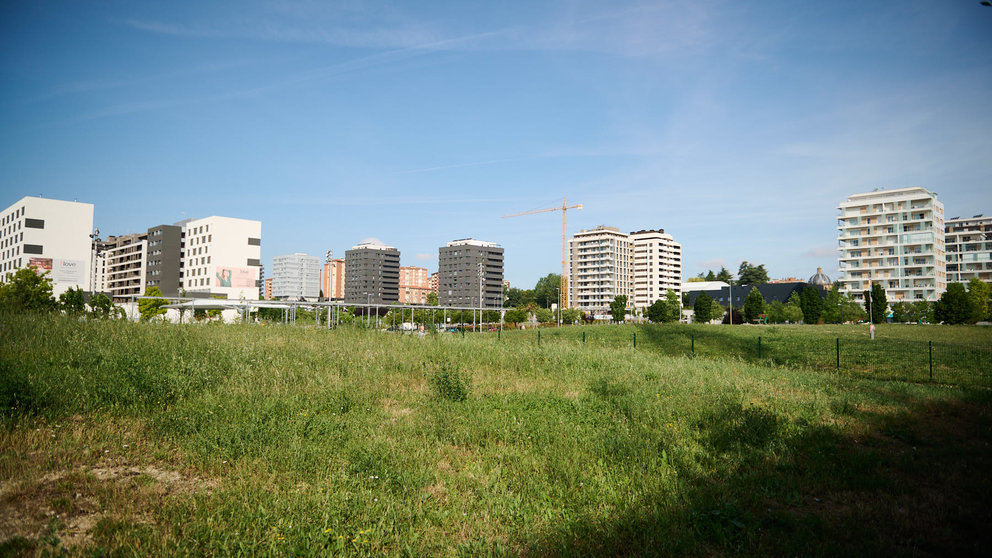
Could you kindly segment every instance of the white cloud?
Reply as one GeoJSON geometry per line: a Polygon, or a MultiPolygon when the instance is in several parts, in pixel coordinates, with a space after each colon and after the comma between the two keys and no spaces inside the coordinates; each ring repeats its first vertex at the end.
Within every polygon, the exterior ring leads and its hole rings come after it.
{"type": "Polygon", "coordinates": [[[716,258],[702,261],[696,263],[697,267],[707,269],[711,269],[718,272],[721,267],[726,267],[727,263],[725,259],[721,258],[716,258]]]}
{"type": "Polygon", "coordinates": [[[416,260],[423,261],[432,261],[438,258],[438,254],[423,253],[419,253],[414,256],[416,260]]]}
{"type": "Polygon", "coordinates": [[[810,248],[801,255],[814,258],[835,258],[839,255],[836,246],[832,245],[821,245],[810,248]]]}

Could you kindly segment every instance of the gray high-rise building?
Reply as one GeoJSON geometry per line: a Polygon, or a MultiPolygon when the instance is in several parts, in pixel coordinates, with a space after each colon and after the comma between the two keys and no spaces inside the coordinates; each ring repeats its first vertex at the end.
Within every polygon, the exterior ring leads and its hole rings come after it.
{"type": "Polygon", "coordinates": [[[496,243],[480,241],[473,239],[462,239],[450,242],[439,250],[438,293],[439,304],[445,306],[501,308],[503,300],[503,248],[496,243]]]}
{"type": "Polygon", "coordinates": [[[400,253],[396,248],[373,242],[356,245],[345,253],[345,303],[361,303],[386,304],[399,302],[399,279],[400,253]]]}
{"type": "Polygon", "coordinates": [[[320,261],[318,257],[305,254],[305,252],[285,255],[275,256],[273,260],[272,275],[272,294],[275,299],[284,300],[298,300],[302,299],[314,301],[318,299],[320,291],[320,261]]]}
{"type": "Polygon", "coordinates": [[[146,288],[154,286],[158,287],[164,296],[176,296],[180,295],[182,247],[183,233],[181,226],[171,225],[160,225],[147,230],[147,247],[146,288]]]}

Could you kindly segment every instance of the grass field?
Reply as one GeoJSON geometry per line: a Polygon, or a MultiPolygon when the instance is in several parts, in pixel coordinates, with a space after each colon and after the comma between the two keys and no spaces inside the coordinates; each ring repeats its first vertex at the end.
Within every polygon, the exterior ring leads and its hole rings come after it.
{"type": "Polygon", "coordinates": [[[987,356],[992,337],[989,328],[879,327],[879,340],[896,349],[881,353],[864,346],[864,327],[601,326],[541,331],[541,345],[534,331],[417,337],[349,329],[81,322],[55,317],[3,316],[0,330],[0,555],[80,554],[141,555],[237,554],[370,555],[986,555],[991,546],[992,397],[987,356]],[[943,356],[933,382],[899,354],[930,340],[943,356]],[[836,371],[834,351],[837,337],[852,360],[836,371]],[[831,365],[819,364],[823,345],[831,365]],[[874,355],[859,366],[856,354],[874,355]],[[755,353],[759,334],[764,354],[755,353]]]}

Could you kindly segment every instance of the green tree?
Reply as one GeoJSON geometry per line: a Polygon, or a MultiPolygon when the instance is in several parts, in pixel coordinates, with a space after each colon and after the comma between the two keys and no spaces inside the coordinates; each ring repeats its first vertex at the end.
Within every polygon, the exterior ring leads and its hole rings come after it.
{"type": "MultiPolygon", "coordinates": [[[[157,316],[165,314],[167,309],[161,308],[169,302],[165,299],[159,298],[146,298],[138,301],[138,307],[140,316],[142,321],[147,321],[157,316]]],[[[151,297],[155,297],[162,296],[162,291],[156,286],[147,288],[144,296],[151,297]]]]}
{"type": "Polygon", "coordinates": [[[530,289],[525,289],[513,288],[511,287],[504,292],[504,307],[509,308],[523,307],[534,302],[534,291],[530,289]]]}
{"type": "Polygon", "coordinates": [[[990,297],[992,297],[992,285],[982,281],[977,277],[973,277],[969,280],[968,287],[968,292],[971,300],[973,313],[969,320],[971,323],[988,320],[990,317],[990,297]]]}
{"type": "Polygon", "coordinates": [[[758,288],[754,286],[748,294],[745,300],[743,311],[745,321],[753,323],[757,321],[760,315],[766,314],[766,303],[758,288]]]}
{"type": "Polygon", "coordinates": [[[737,285],[758,285],[767,283],[769,278],[766,270],[763,264],[755,266],[744,260],[739,267],[737,285]]]}
{"type": "Polygon", "coordinates": [[[712,270],[708,270],[708,271],[704,279],[708,282],[717,281],[717,277],[712,270]]]}
{"type": "Polygon", "coordinates": [[[59,304],[61,308],[66,314],[73,315],[78,315],[85,312],[85,300],[82,289],[71,287],[59,296],[59,304]]]}
{"type": "Polygon", "coordinates": [[[731,275],[729,271],[725,267],[721,267],[720,272],[716,275],[715,279],[729,284],[733,284],[733,280],[731,275]]]}
{"type": "Polygon", "coordinates": [[[807,324],[817,324],[820,318],[823,310],[823,300],[818,289],[811,286],[807,286],[800,292],[800,306],[803,312],[804,319],[807,324]]]}
{"type": "Polygon", "coordinates": [[[556,321],[555,315],[553,311],[547,308],[537,308],[534,313],[536,320],[540,323],[550,323],[556,321]]]}
{"type": "Polygon", "coordinates": [[[426,298],[426,305],[431,306],[438,306],[438,294],[433,292],[428,292],[426,298]]]}
{"type": "Polygon", "coordinates": [[[624,295],[619,295],[615,297],[614,301],[610,303],[610,311],[614,322],[620,323],[624,321],[626,313],[626,308],[628,300],[628,297],[624,295]]]}
{"type": "Polygon", "coordinates": [[[668,289],[665,296],[666,316],[668,322],[677,322],[681,320],[682,314],[682,307],[679,295],[673,289],[668,289]]]}
{"type": "Polygon", "coordinates": [[[892,313],[892,319],[894,323],[902,323],[909,321],[908,316],[910,305],[904,301],[900,301],[892,304],[890,308],[892,313]]]}
{"type": "Polygon", "coordinates": [[[504,315],[504,321],[508,323],[517,324],[526,322],[528,318],[528,314],[526,310],[522,308],[514,308],[516,309],[507,310],[504,315]]]}
{"type": "Polygon", "coordinates": [[[667,317],[666,304],[660,298],[646,308],[646,314],[649,320],[654,323],[664,323],[667,317]]]}
{"type": "Polygon", "coordinates": [[[917,300],[908,307],[906,315],[907,321],[925,323],[934,323],[934,305],[925,300],[917,300]]]}
{"type": "Polygon", "coordinates": [[[558,289],[560,289],[561,281],[560,275],[552,273],[539,279],[533,291],[534,295],[534,301],[541,306],[545,308],[550,308],[553,303],[557,303],[558,299],[558,289]]]}
{"type": "Polygon", "coordinates": [[[841,312],[843,308],[843,298],[838,289],[836,283],[834,288],[826,291],[824,299],[821,317],[825,323],[842,323],[843,321],[841,312]]]}
{"type": "Polygon", "coordinates": [[[0,285],[0,307],[15,311],[41,312],[54,310],[56,306],[56,302],[52,295],[52,280],[48,277],[48,273],[38,274],[33,266],[17,269],[14,273],[8,273],[6,282],[0,285]]]}
{"type": "Polygon", "coordinates": [[[713,299],[704,292],[698,295],[693,305],[694,319],[694,323],[707,323],[712,319],[713,299]]]}
{"type": "Polygon", "coordinates": [[[885,319],[887,304],[886,293],[880,284],[873,284],[870,291],[866,290],[863,294],[865,302],[865,309],[874,323],[883,323],[885,319]]]}
{"type": "Polygon", "coordinates": [[[967,323],[974,314],[971,297],[967,293],[963,284],[959,283],[950,283],[935,306],[935,318],[937,322],[943,322],[949,324],[960,324],[967,323]]]}
{"type": "Polygon", "coordinates": [[[563,323],[572,324],[576,323],[581,317],[582,313],[580,309],[574,308],[566,308],[562,310],[561,315],[562,321],[563,323]]]}
{"type": "Polygon", "coordinates": [[[113,303],[109,297],[102,293],[97,293],[91,296],[89,304],[90,309],[89,313],[91,317],[104,319],[105,318],[110,318],[113,310],[113,303]]]}
{"type": "Polygon", "coordinates": [[[798,292],[793,292],[785,305],[784,305],[782,317],[784,322],[792,323],[796,324],[804,320],[804,316],[801,305],[801,296],[798,292]]]}
{"type": "Polygon", "coordinates": [[[780,301],[773,301],[767,304],[768,321],[772,323],[783,323],[786,321],[784,316],[785,312],[785,305],[780,301]]]}

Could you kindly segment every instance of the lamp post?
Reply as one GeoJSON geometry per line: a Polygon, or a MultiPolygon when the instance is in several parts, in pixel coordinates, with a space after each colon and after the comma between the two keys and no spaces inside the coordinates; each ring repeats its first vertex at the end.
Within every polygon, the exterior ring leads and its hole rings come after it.
{"type": "Polygon", "coordinates": [[[561,307],[560,288],[556,288],[556,299],[559,301],[557,307],[558,313],[556,321],[558,327],[561,327],[561,307]]]}

